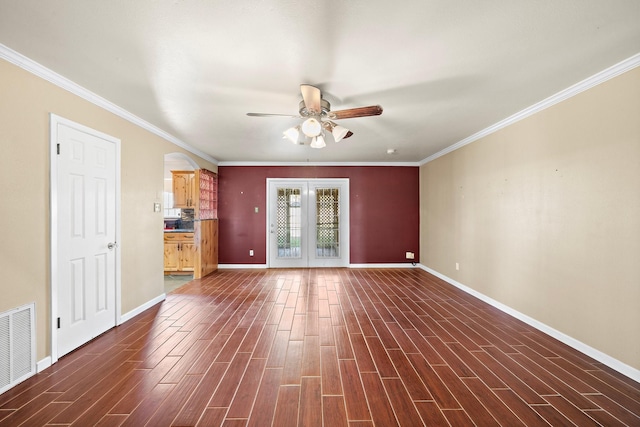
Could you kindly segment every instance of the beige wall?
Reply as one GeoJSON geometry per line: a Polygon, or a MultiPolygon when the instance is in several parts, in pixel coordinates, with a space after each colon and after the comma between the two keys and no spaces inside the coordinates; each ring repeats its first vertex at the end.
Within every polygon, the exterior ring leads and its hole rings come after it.
{"type": "Polygon", "coordinates": [[[424,165],[421,169],[421,263],[428,267],[608,355],[636,369],[640,367],[640,67],[424,165]],[[454,269],[457,261],[461,270],[454,269]]]}
{"type": "Polygon", "coordinates": [[[49,132],[49,113],[53,113],[110,135],[121,140],[121,199],[122,315],[163,294],[163,213],[153,213],[153,202],[162,202],[164,164],[164,154],[171,152],[182,152],[194,159],[201,167],[216,171],[216,166],[183,150],[143,129],[5,61],[0,60],[0,219],[3,237],[0,253],[0,269],[3,275],[0,285],[0,312],[36,301],[37,361],[50,355],[50,289],[49,132]]]}

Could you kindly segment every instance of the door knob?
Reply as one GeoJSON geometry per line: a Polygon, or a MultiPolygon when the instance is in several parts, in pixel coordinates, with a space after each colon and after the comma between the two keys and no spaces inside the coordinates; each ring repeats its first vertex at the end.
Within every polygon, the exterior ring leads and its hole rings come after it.
{"type": "Polygon", "coordinates": [[[117,242],[109,242],[107,246],[109,250],[113,250],[113,249],[118,247],[118,246],[117,242]]]}

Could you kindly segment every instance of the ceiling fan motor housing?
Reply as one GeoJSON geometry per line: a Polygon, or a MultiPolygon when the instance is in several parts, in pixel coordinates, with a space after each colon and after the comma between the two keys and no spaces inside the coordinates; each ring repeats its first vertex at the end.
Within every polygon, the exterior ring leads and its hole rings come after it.
{"type": "Polygon", "coordinates": [[[305,117],[318,116],[325,117],[329,117],[330,108],[330,104],[326,99],[321,99],[321,111],[317,112],[312,110],[308,110],[305,104],[304,100],[300,102],[299,107],[299,112],[300,116],[305,117]]]}

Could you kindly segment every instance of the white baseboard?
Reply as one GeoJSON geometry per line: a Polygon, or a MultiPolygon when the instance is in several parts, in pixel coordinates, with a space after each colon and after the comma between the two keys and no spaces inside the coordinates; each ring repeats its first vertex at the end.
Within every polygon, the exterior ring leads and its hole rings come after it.
{"type": "Polygon", "coordinates": [[[640,383],[640,370],[626,364],[592,347],[547,325],[497,301],[475,290],[419,263],[420,268],[473,296],[514,317],[571,347],[636,381],[640,383]]]}
{"type": "Polygon", "coordinates": [[[408,263],[375,263],[353,264],[349,264],[348,268],[378,268],[382,269],[395,268],[415,268],[418,266],[410,262],[408,263]]]}
{"type": "Polygon", "coordinates": [[[165,300],[167,295],[164,293],[160,295],[145,303],[123,315],[120,318],[118,325],[122,324],[151,307],[165,300]]]}
{"type": "Polygon", "coordinates": [[[219,264],[218,267],[220,269],[266,269],[268,265],[264,264],[219,264]]]}
{"type": "Polygon", "coordinates": [[[46,356],[45,358],[37,362],[36,367],[36,372],[39,373],[46,369],[52,365],[52,360],[51,356],[46,356]]]}
{"type": "MultiPolygon", "coordinates": [[[[413,268],[418,266],[412,263],[366,263],[364,264],[350,264],[346,267],[351,268],[413,268]]],[[[218,267],[220,269],[265,269],[269,267],[265,264],[219,264],[218,267]]]]}

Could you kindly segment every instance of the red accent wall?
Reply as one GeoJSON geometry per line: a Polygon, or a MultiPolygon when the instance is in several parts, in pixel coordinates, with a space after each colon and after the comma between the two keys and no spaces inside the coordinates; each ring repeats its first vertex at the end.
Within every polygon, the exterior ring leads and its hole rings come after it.
{"type": "Polygon", "coordinates": [[[405,251],[415,252],[415,262],[419,261],[419,167],[367,166],[218,166],[219,188],[219,264],[266,264],[266,214],[267,178],[350,178],[350,264],[374,263],[397,263],[406,262],[405,251]],[[254,257],[249,256],[249,249],[254,249],[254,257]]]}

